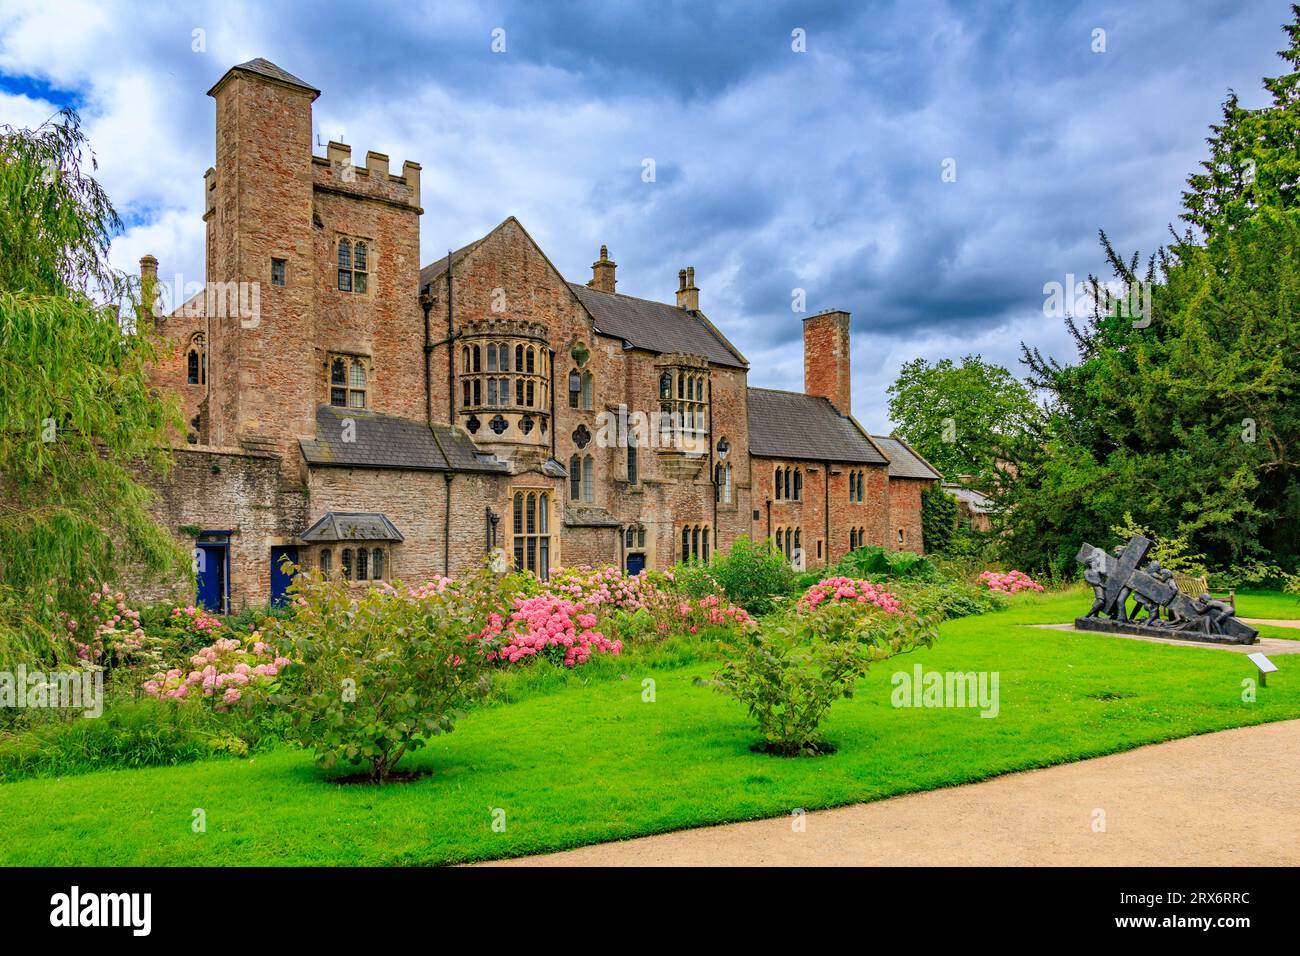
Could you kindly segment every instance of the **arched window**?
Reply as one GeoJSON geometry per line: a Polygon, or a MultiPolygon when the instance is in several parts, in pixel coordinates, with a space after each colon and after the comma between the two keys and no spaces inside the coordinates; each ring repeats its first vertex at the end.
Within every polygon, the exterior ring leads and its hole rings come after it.
{"type": "Polygon", "coordinates": [[[780,528],[777,528],[775,534],[775,541],[776,551],[783,552],[784,529],[780,528]]]}
{"type": "Polygon", "coordinates": [[[346,239],[341,239],[338,244],[338,290],[343,291],[352,291],[352,269],[351,243],[346,239]]]}
{"type": "Polygon", "coordinates": [[[905,529],[899,527],[897,534],[897,541],[900,547],[906,545],[906,536],[905,529]]]}
{"type": "Polygon", "coordinates": [[[187,384],[194,385],[199,384],[199,357],[198,353],[195,349],[191,349],[188,353],[187,358],[187,384]]]}
{"type": "Polygon", "coordinates": [[[467,407],[471,405],[471,384],[470,380],[466,379],[462,381],[463,391],[463,405],[467,407]]]}
{"type": "Polygon", "coordinates": [[[593,377],[591,372],[586,372],[582,374],[581,389],[581,407],[585,410],[589,410],[593,408],[593,377]]]}
{"type": "Polygon", "coordinates": [[[690,528],[685,526],[682,530],[682,537],[681,560],[686,561],[690,560],[690,528]]]}
{"type": "Polygon", "coordinates": [[[330,573],[332,564],[332,551],[328,547],[321,550],[319,557],[319,568],[322,574],[328,575],[330,573]]]}
{"type": "Polygon", "coordinates": [[[480,350],[480,346],[476,344],[471,348],[473,372],[477,372],[481,371],[480,350]]]}
{"type": "Polygon", "coordinates": [[[343,359],[337,358],[330,362],[330,401],[332,406],[341,407],[347,407],[347,392],[346,367],[343,359]]]}
{"type": "MultiPolygon", "coordinates": [[[[503,343],[498,345],[500,369],[503,371],[510,371],[511,367],[510,362],[510,349],[507,344],[503,343]]],[[[520,370],[520,364],[516,361],[515,370],[520,370]]]]}
{"type": "MultiPolygon", "coordinates": [[[[535,351],[533,347],[529,346],[526,351],[526,366],[523,370],[530,374],[535,373],[535,351]]],[[[515,370],[519,370],[519,366],[517,362],[515,370]]]]}
{"type": "Polygon", "coordinates": [[[344,548],[341,554],[341,568],[344,579],[352,580],[353,568],[353,550],[349,548],[344,548]]]}
{"type": "Polygon", "coordinates": [[[549,578],[549,496],[546,492],[520,491],[513,495],[513,550],[516,569],[534,572],[542,581],[549,578]]]}
{"type": "Polygon", "coordinates": [[[582,376],[575,368],[569,374],[568,378],[569,408],[578,409],[583,385],[582,376]]]}
{"type": "Polygon", "coordinates": [[[850,528],[850,534],[849,545],[850,551],[856,550],[857,546],[856,533],[856,528],[850,528]]]}
{"type": "Polygon", "coordinates": [[[472,371],[471,364],[470,349],[467,345],[462,348],[461,369],[462,373],[468,373],[472,371]]]}
{"type": "Polygon", "coordinates": [[[368,580],[368,559],[369,553],[365,547],[358,549],[356,556],[356,577],[358,581],[368,580]]]}
{"type": "Polygon", "coordinates": [[[581,495],[581,459],[579,455],[573,454],[569,460],[569,469],[570,500],[576,501],[580,499],[581,495]]]}
{"type": "Polygon", "coordinates": [[[366,408],[367,375],[364,363],[360,360],[353,360],[350,367],[349,384],[349,406],[353,408],[366,408]]]}
{"type": "Polygon", "coordinates": [[[783,468],[777,467],[774,473],[774,497],[777,501],[782,499],[782,478],[783,468]]]}
{"type": "MultiPolygon", "coordinates": [[[[523,370],[524,366],[524,346],[521,344],[515,346],[515,366],[516,370],[523,370]]],[[[528,371],[532,371],[531,366],[528,371]]]]}
{"type": "Polygon", "coordinates": [[[371,554],[371,578],[377,580],[382,580],[384,575],[384,553],[382,549],[378,548],[373,548],[371,554]]]}
{"type": "Polygon", "coordinates": [[[794,473],[793,500],[798,501],[802,501],[802,473],[801,469],[795,469],[794,473]]]}
{"type": "Polygon", "coordinates": [[[627,438],[627,479],[629,483],[633,485],[637,484],[639,480],[638,467],[638,452],[635,435],[629,431],[627,438]]]}
{"type": "Polygon", "coordinates": [[[497,358],[497,347],[495,343],[489,343],[486,348],[486,367],[489,372],[497,371],[498,367],[497,358]]]}
{"type": "Polygon", "coordinates": [[[670,372],[664,371],[660,377],[660,399],[671,399],[672,395],[672,376],[670,372]]]}
{"type": "Polygon", "coordinates": [[[583,500],[589,502],[594,501],[594,462],[592,456],[588,455],[583,459],[582,484],[583,500]]]}

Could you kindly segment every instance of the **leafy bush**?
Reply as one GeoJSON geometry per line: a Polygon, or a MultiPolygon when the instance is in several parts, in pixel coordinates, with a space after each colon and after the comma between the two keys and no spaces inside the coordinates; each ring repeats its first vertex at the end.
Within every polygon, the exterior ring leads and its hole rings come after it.
{"type": "Polygon", "coordinates": [[[495,612],[490,612],[488,623],[478,637],[493,642],[498,647],[485,653],[488,660],[513,663],[539,656],[569,668],[585,663],[595,652],[618,654],[622,651],[621,641],[607,639],[603,633],[595,630],[598,625],[597,618],[580,603],[549,595],[515,599],[515,609],[507,620],[495,612]]]}
{"type": "Polygon", "coordinates": [[[480,638],[500,597],[491,574],[485,571],[453,583],[444,579],[408,591],[398,582],[354,597],[344,585],[313,572],[301,573],[290,588],[296,607],[292,618],[273,622],[270,638],[300,671],[285,695],[298,737],[305,746],[313,747],[318,765],[329,769],[341,761],[365,765],[371,781],[385,781],[406,752],[422,747],[431,736],[451,732],[464,704],[489,688],[487,655],[502,647],[494,640],[480,638]]]}
{"type": "Polygon", "coordinates": [[[946,553],[951,545],[957,525],[959,508],[957,499],[941,487],[938,483],[927,485],[921,496],[921,513],[923,542],[926,549],[933,553],[946,553]]]}
{"type": "Polygon", "coordinates": [[[906,605],[916,614],[936,621],[980,614],[999,609],[1006,605],[1005,597],[983,586],[956,579],[948,578],[933,581],[913,582],[898,582],[890,587],[906,605]]]}
{"type": "Polygon", "coordinates": [[[99,718],[50,719],[34,725],[20,735],[0,736],[0,782],[26,777],[67,775],[113,768],[133,768],[183,763],[211,755],[223,736],[214,728],[211,717],[198,708],[177,707],[149,700],[136,703],[121,703],[106,709],[99,718]]]}
{"type": "Polygon", "coordinates": [[[1163,568],[1171,571],[1196,576],[1207,575],[1207,560],[1204,554],[1194,551],[1188,533],[1161,535],[1135,521],[1131,513],[1125,512],[1121,523],[1111,527],[1110,532],[1123,543],[1137,534],[1153,541],[1147,557],[1159,561],[1163,568]]]}
{"type": "Polygon", "coordinates": [[[765,614],[775,607],[777,597],[790,592],[794,579],[794,572],[786,559],[767,542],[755,542],[746,536],[739,536],[725,555],[717,555],[706,569],[709,576],[729,600],[751,614],[765,614]]]}
{"type": "Polygon", "coordinates": [[[846,555],[834,568],[835,575],[854,578],[919,579],[933,578],[938,574],[935,565],[928,557],[908,551],[889,551],[882,547],[873,545],[857,549],[846,555]]]}
{"type": "Polygon", "coordinates": [[[853,601],[831,601],[813,612],[767,623],[762,629],[746,630],[723,642],[726,660],[708,684],[743,703],[762,731],[767,751],[784,756],[824,753],[829,749],[816,733],[833,702],[852,695],[855,683],[866,673],[870,665],[918,647],[932,644],[937,630],[925,619],[885,611],[853,601]]]}

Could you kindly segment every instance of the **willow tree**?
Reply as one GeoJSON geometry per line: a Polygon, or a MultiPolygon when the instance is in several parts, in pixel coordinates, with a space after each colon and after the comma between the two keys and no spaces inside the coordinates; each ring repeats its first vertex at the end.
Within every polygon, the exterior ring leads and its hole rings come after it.
{"type": "Polygon", "coordinates": [[[156,355],[152,322],[140,320],[139,302],[153,297],[108,264],[109,244],[122,225],[105,192],[82,163],[96,164],[75,113],[66,110],[34,130],[0,126],[0,629],[0,653],[32,643],[32,628],[51,635],[58,610],[75,610],[89,580],[116,581],[127,570],[173,575],[184,566],[184,554],[148,512],[149,492],[135,479],[141,469],[165,472],[169,464],[168,431],[179,424],[179,411],[150,388],[145,373],[156,355]]]}

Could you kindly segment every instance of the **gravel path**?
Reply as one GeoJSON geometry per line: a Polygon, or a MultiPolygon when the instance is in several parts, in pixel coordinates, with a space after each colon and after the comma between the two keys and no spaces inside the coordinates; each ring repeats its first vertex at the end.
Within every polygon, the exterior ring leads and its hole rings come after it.
{"type": "Polygon", "coordinates": [[[1095,759],[1000,777],[990,781],[806,814],[804,832],[793,832],[792,816],[683,831],[535,857],[498,862],[510,865],[1162,865],[1247,866],[1300,864],[1300,800],[1300,719],[1182,739],[1095,759]],[[1104,816],[1104,833],[1094,830],[1099,810],[1104,816]]]}

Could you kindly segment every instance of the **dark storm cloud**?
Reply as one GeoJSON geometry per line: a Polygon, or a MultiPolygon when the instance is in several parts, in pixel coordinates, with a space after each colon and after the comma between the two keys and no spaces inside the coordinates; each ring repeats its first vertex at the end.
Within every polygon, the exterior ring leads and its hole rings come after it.
{"type": "Polygon", "coordinates": [[[1096,230],[1104,227],[1121,249],[1153,251],[1177,219],[1183,182],[1204,154],[1204,136],[1230,86],[1250,105],[1260,102],[1259,78],[1278,72],[1286,1],[1177,3],[644,3],[381,3],[217,5],[107,17],[92,3],[75,12],[36,2],[0,14],[0,94],[27,98],[32,116],[48,103],[76,102],[88,118],[105,180],[130,226],[115,250],[126,265],[145,250],[190,273],[202,268],[201,175],[213,157],[210,86],[231,64],[262,55],[322,89],[314,133],[424,164],[423,257],[427,262],[516,214],[570,279],[583,281],[602,241],[619,264],[619,291],[671,300],[679,267],[695,265],[705,311],[753,361],[752,385],[801,387],[800,314],[791,311],[792,290],[805,290],[808,311],[840,307],[853,312],[856,411],[873,428],[884,427],[884,389],[903,360],[978,351],[1013,368],[1021,336],[1053,350],[1066,345],[1059,324],[1042,315],[1043,284],[1102,269],[1096,230]],[[791,51],[791,30],[806,30],[807,53],[791,51]],[[944,160],[956,161],[957,182],[940,180],[944,160]],[[1092,52],[1095,29],[1105,29],[1106,52],[1092,52]],[[506,53],[491,50],[496,29],[504,30],[506,53]],[[193,52],[195,29],[204,30],[206,52],[193,52]],[[654,161],[654,182],[643,179],[644,161],[654,161]]]}

